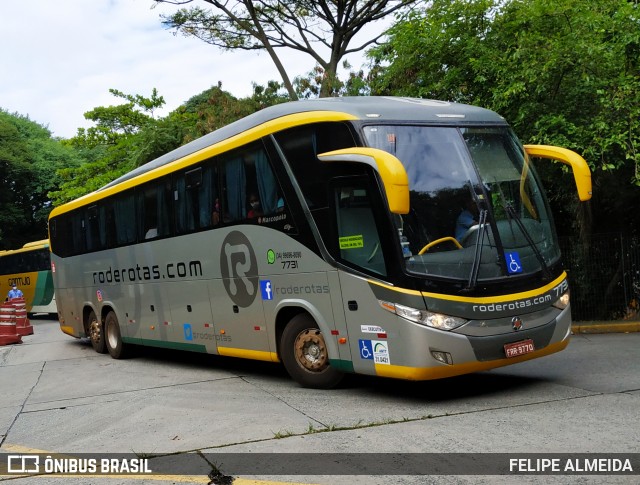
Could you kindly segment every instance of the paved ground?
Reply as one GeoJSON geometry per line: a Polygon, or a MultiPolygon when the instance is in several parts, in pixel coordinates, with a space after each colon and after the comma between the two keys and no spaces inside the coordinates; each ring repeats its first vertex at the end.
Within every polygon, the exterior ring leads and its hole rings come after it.
{"type": "MultiPolygon", "coordinates": [[[[483,373],[434,382],[416,383],[352,376],[336,391],[305,390],[293,383],[279,365],[144,348],[133,359],[117,360],[95,353],[87,341],[76,340],[61,333],[56,322],[34,318],[35,335],[24,337],[24,344],[0,347],[0,428],[2,439],[1,453],[64,453],[75,457],[87,452],[99,456],[111,453],[177,454],[177,462],[186,463],[184,453],[192,453],[206,472],[212,453],[434,453],[444,467],[457,465],[446,461],[481,456],[480,469],[512,456],[540,456],[544,453],[601,453],[605,456],[640,456],[640,333],[576,334],[567,350],[546,358],[483,373]],[[499,455],[460,455],[455,454],[503,453],[499,455]]],[[[328,484],[451,483],[550,483],[638,483],[637,469],[634,476],[379,476],[375,477],[323,475],[319,473],[297,476],[262,476],[258,478],[328,484]]],[[[99,483],[104,485],[142,483],[131,477],[52,478],[32,477],[15,479],[10,483],[99,483]]],[[[189,475],[190,471],[173,476],[144,477],[143,483],[209,483],[205,475],[189,475]]],[[[304,457],[300,471],[312,470],[326,456],[304,457]]],[[[233,484],[252,483],[246,473],[233,484]]],[[[284,469],[290,470],[293,463],[281,462],[284,469]]]]}

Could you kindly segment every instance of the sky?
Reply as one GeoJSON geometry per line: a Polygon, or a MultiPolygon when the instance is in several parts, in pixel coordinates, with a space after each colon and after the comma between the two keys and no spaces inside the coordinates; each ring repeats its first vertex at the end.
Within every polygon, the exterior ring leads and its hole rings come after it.
{"type": "MultiPolygon", "coordinates": [[[[57,137],[69,138],[75,135],[78,128],[93,126],[82,114],[96,107],[119,104],[124,101],[108,93],[111,87],[127,94],[149,97],[154,87],[167,103],[157,115],[164,116],[195,95],[221,82],[222,88],[237,97],[251,96],[253,82],[264,85],[269,80],[281,80],[268,55],[241,51],[223,51],[200,40],[176,35],[161,24],[160,16],[177,10],[175,5],[156,5],[150,0],[1,0],[0,17],[4,20],[0,34],[0,108],[11,113],[18,113],[46,127],[57,137]]],[[[313,59],[301,54],[282,51],[281,57],[290,76],[304,75],[314,67],[313,59]]],[[[362,56],[346,59],[357,69],[363,63],[362,56]]],[[[378,31],[383,28],[375,25],[370,28],[378,31]]],[[[194,5],[207,6],[202,2],[195,1],[194,5]]]]}

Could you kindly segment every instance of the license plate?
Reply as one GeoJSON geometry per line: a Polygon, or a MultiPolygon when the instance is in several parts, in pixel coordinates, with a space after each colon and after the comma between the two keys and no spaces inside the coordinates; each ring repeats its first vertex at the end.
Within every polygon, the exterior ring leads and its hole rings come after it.
{"type": "Polygon", "coordinates": [[[505,354],[507,358],[517,357],[523,355],[533,352],[535,349],[534,344],[532,339],[528,339],[523,341],[522,341],[504,345],[505,354]]]}

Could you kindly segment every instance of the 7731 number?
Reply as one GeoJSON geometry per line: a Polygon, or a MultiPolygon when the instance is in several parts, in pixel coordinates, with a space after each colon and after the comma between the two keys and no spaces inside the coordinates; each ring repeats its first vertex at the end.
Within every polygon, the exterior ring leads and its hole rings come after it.
{"type": "Polygon", "coordinates": [[[284,260],[286,261],[281,261],[282,265],[282,269],[297,269],[298,267],[298,261],[296,260],[284,260]]]}

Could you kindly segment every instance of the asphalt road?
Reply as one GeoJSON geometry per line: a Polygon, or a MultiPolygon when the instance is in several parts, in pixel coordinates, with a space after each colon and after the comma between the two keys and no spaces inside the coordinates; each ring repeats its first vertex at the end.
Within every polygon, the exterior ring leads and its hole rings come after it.
{"type": "MultiPolygon", "coordinates": [[[[527,483],[639,483],[640,464],[640,333],[576,335],[566,350],[552,356],[488,372],[438,381],[415,383],[350,375],[339,389],[328,391],[303,389],[293,382],[279,365],[156,349],[141,349],[130,359],[118,360],[94,352],[89,342],[65,336],[53,320],[32,319],[35,335],[23,337],[23,344],[0,347],[0,454],[40,453],[68,457],[127,455],[149,458],[154,473],[143,477],[119,476],[103,477],[3,476],[13,484],[75,483],[124,484],[209,483],[210,462],[226,473],[224,462],[251,452],[287,472],[296,469],[300,474],[252,476],[250,467],[235,476],[234,484],[263,483],[268,480],[322,484],[527,483]],[[631,458],[634,475],[501,474],[485,475],[496,466],[507,466],[511,457],[581,456],[594,453],[603,458],[631,458]],[[327,453],[427,453],[425,460],[439,459],[433,475],[398,475],[404,455],[358,455],[347,461],[353,470],[365,464],[375,465],[376,476],[332,475],[334,456],[327,453]],[[160,460],[169,460],[171,475],[155,473],[160,460]],[[182,472],[194,459],[198,461],[198,475],[182,472]],[[270,453],[296,453],[284,459],[270,453]],[[380,468],[389,470],[393,475],[379,475],[380,468]]],[[[408,470],[417,463],[409,456],[408,470]]],[[[211,483],[226,483],[223,476],[211,483]]]]}

